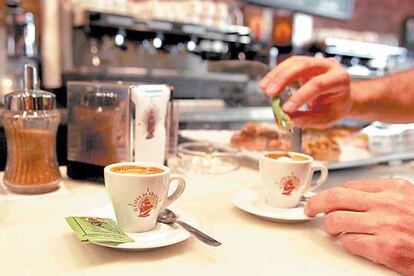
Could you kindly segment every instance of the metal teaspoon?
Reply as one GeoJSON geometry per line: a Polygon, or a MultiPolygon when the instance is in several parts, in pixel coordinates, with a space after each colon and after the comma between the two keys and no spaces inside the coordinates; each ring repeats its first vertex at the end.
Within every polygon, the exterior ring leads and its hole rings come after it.
{"type": "Polygon", "coordinates": [[[209,236],[197,229],[186,223],[182,221],[178,220],[176,214],[172,211],[168,209],[164,209],[158,216],[157,221],[162,222],[160,223],[171,224],[176,223],[183,227],[186,230],[192,234],[201,241],[207,244],[208,245],[216,247],[221,245],[221,242],[220,242],[209,236]]]}

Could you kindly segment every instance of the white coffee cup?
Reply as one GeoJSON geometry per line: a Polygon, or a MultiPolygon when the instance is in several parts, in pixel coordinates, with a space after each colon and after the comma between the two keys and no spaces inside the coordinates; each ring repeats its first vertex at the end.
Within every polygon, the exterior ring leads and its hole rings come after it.
{"type": "Polygon", "coordinates": [[[124,162],[107,165],[104,169],[105,186],[111,200],[115,213],[118,225],[124,230],[128,232],[144,232],[149,231],[155,228],[158,214],[164,209],[180,197],[185,188],[185,181],[181,176],[175,175],[170,175],[170,170],[168,167],[154,163],[132,162],[124,162]],[[161,169],[162,172],[151,174],[140,174],[134,173],[116,172],[111,169],[123,166],[132,166],[149,167],[161,169]],[[168,197],[170,183],[175,180],[178,184],[175,191],[168,197]]]}
{"type": "Polygon", "coordinates": [[[322,185],[326,181],[328,174],[328,168],[321,163],[316,161],[311,157],[305,154],[290,152],[278,152],[276,151],[263,154],[260,158],[260,169],[263,185],[262,193],[267,204],[274,207],[283,208],[292,208],[298,205],[303,195],[308,192],[314,190],[322,185]],[[312,180],[313,175],[316,171],[320,171],[321,175],[317,181],[313,183],[312,180]],[[269,157],[270,156],[276,157],[283,154],[291,157],[280,157],[277,159],[269,157]]]}

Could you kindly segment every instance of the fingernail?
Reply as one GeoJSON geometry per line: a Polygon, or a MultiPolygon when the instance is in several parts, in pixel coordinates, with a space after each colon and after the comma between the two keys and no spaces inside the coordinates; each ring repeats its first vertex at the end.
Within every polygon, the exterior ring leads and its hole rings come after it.
{"type": "Polygon", "coordinates": [[[268,96],[272,96],[272,91],[269,87],[264,90],[265,92],[268,96]]]}
{"type": "Polygon", "coordinates": [[[262,88],[267,86],[267,82],[268,82],[267,78],[265,78],[261,80],[259,84],[260,88],[261,86],[262,88]]]}
{"type": "Polygon", "coordinates": [[[274,84],[272,84],[266,88],[266,93],[269,95],[275,95],[277,91],[279,86],[278,85],[273,83],[274,84]]]}
{"type": "Polygon", "coordinates": [[[289,100],[283,105],[282,109],[286,112],[291,113],[297,110],[295,110],[295,105],[293,101],[289,100]]]}

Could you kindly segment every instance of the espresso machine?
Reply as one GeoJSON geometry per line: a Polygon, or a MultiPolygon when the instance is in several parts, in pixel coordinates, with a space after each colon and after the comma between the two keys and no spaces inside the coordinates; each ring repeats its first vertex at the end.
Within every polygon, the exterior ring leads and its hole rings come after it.
{"type": "Polygon", "coordinates": [[[5,12],[0,12],[4,20],[0,20],[0,34],[1,45],[0,46],[0,60],[5,61],[0,63],[0,107],[3,102],[3,95],[6,93],[17,90],[22,88],[22,81],[21,72],[24,64],[31,64],[37,67],[38,61],[38,54],[36,36],[36,32],[35,19],[33,13],[25,11],[20,5],[20,0],[7,0],[5,12]]]}
{"type": "Polygon", "coordinates": [[[151,18],[144,19],[125,13],[121,14],[114,11],[103,10],[93,10],[89,8],[80,9],[67,4],[61,4],[61,26],[60,35],[61,45],[65,45],[65,51],[62,55],[62,83],[64,87],[67,81],[84,80],[102,80],[165,84],[174,86],[174,99],[223,99],[229,102],[237,102],[249,79],[248,75],[243,74],[218,73],[209,70],[209,61],[237,58],[238,54],[246,51],[251,41],[249,29],[243,26],[234,27],[228,30],[222,30],[190,23],[183,23],[151,18]]]}

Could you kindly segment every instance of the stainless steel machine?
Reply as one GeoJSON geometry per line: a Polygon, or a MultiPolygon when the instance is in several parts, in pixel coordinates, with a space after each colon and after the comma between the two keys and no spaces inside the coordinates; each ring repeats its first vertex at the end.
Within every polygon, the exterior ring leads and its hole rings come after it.
{"type": "Polygon", "coordinates": [[[250,42],[249,30],[242,26],[226,32],[193,24],[188,24],[156,20],[147,20],[143,21],[131,16],[98,11],[84,10],[77,10],[72,7],[62,5],[62,21],[61,44],[65,44],[65,51],[62,55],[62,74],[64,83],[70,80],[115,80],[151,83],[166,83],[175,87],[174,97],[181,99],[223,99],[230,104],[236,103],[250,78],[245,74],[216,73],[208,70],[208,62],[212,60],[229,59],[234,58],[238,53],[246,51],[250,42]]]}
{"type": "Polygon", "coordinates": [[[31,64],[37,66],[38,62],[38,53],[36,37],[35,19],[33,14],[21,8],[19,0],[8,0],[3,15],[4,22],[0,27],[0,39],[1,43],[0,48],[0,60],[3,60],[0,64],[0,107],[3,102],[3,95],[9,92],[17,90],[22,88],[22,82],[21,73],[24,64],[31,64]]]}

